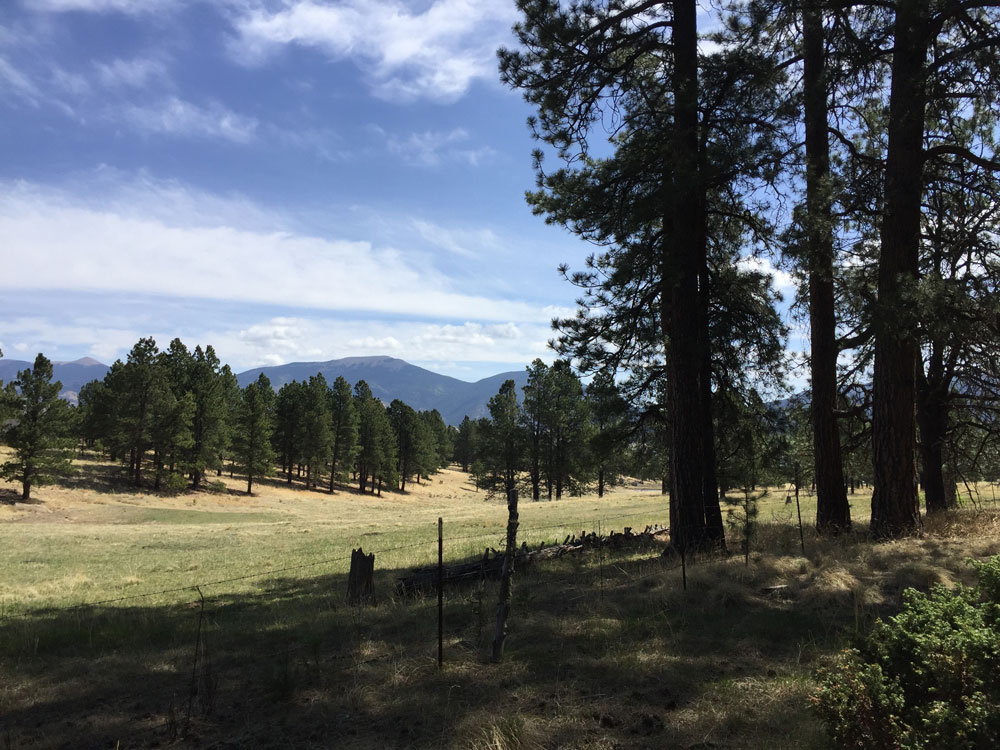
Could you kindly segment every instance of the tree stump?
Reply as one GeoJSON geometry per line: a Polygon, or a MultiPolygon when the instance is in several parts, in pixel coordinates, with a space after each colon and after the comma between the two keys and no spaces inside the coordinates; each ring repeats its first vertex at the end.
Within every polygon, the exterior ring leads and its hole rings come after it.
{"type": "Polygon", "coordinates": [[[366,555],[361,547],[356,550],[352,550],[350,570],[348,580],[347,602],[351,605],[374,604],[374,587],[373,583],[374,561],[375,557],[374,553],[366,555]]]}

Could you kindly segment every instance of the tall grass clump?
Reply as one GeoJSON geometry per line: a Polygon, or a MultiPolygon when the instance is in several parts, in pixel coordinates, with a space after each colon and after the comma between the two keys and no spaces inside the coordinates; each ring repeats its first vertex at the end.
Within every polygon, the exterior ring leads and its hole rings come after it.
{"type": "Polygon", "coordinates": [[[972,561],[979,579],[979,586],[935,586],[927,595],[911,588],[905,592],[902,612],[886,621],[879,621],[860,645],[841,654],[835,666],[819,673],[820,688],[811,701],[838,747],[876,750],[907,749],[984,750],[1000,746],[1000,555],[982,563],[972,561]]]}

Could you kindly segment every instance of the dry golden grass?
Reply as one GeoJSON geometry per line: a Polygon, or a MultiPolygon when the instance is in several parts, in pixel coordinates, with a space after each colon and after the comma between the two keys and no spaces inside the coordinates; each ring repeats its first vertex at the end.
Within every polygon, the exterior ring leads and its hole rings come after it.
{"type": "MultiPolygon", "coordinates": [[[[518,573],[505,660],[497,666],[486,660],[497,593],[494,582],[453,588],[445,593],[445,668],[436,668],[436,596],[401,598],[391,592],[395,576],[436,556],[436,518],[445,516],[448,554],[457,558],[499,541],[507,509],[478,495],[460,472],[447,471],[405,495],[387,494],[380,499],[344,491],[332,496],[270,481],[252,499],[240,495],[242,481],[223,478],[228,494],[133,495],[124,484],[102,491],[106,467],[94,462],[75,485],[39,489],[37,504],[0,506],[0,558],[5,618],[0,620],[0,747],[492,748],[826,748],[822,729],[806,708],[814,668],[899,605],[902,588],[971,581],[964,559],[1000,554],[1000,515],[992,510],[966,510],[928,519],[919,537],[873,545],[861,530],[827,540],[806,529],[804,554],[781,494],[751,545],[749,565],[742,555],[696,559],[687,569],[687,591],[676,559],[661,557],[659,548],[596,551],[540,562],[518,573]],[[359,543],[376,550],[413,545],[376,556],[378,606],[356,609],[343,604],[346,568],[340,556],[359,543]],[[189,590],[69,610],[65,605],[256,572],[261,577],[201,588],[207,599],[199,638],[199,593],[189,590]],[[272,568],[302,564],[312,567],[268,574],[272,568]]],[[[560,539],[569,532],[663,521],[667,505],[652,485],[619,490],[603,500],[589,497],[522,505],[522,533],[533,541],[560,539]]]]}

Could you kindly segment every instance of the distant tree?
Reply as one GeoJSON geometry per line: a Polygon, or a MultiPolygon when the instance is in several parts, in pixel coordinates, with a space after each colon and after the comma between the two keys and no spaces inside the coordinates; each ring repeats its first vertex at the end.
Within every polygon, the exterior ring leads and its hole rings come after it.
{"type": "Polygon", "coordinates": [[[227,376],[213,348],[210,344],[204,350],[198,345],[193,352],[189,375],[189,385],[195,406],[192,423],[192,445],[187,454],[187,468],[191,475],[193,488],[197,489],[200,485],[206,469],[217,467],[226,444],[228,411],[227,390],[229,385],[227,376]]]}
{"type": "Polygon", "coordinates": [[[412,408],[398,399],[394,399],[389,405],[387,414],[396,438],[397,454],[397,465],[402,491],[405,491],[406,479],[415,472],[419,475],[420,471],[419,463],[422,441],[426,443],[429,436],[423,422],[412,408]]]}
{"type": "Polygon", "coordinates": [[[426,473],[433,473],[448,465],[453,449],[450,432],[441,415],[436,408],[432,410],[419,412],[419,416],[427,426],[432,443],[433,453],[426,473]]]}
{"type": "Polygon", "coordinates": [[[319,373],[310,377],[303,394],[304,402],[302,409],[302,456],[306,466],[306,487],[315,487],[332,448],[333,437],[331,427],[331,417],[329,409],[329,388],[323,375],[319,373]]]}
{"type": "Polygon", "coordinates": [[[488,405],[490,420],[484,425],[482,451],[481,459],[484,470],[481,483],[492,494],[502,494],[507,497],[511,490],[515,489],[519,474],[524,468],[525,438],[516,393],[516,387],[513,380],[507,380],[501,386],[497,394],[491,398],[488,405]]]}
{"type": "Polygon", "coordinates": [[[32,485],[47,483],[52,477],[71,472],[72,440],[69,436],[73,409],[58,396],[62,386],[59,381],[52,382],[52,365],[42,354],[38,354],[32,368],[20,371],[11,388],[5,392],[13,423],[5,432],[6,441],[14,450],[14,458],[0,466],[0,472],[6,479],[20,481],[22,485],[22,498],[29,501],[32,485]]]}
{"type": "Polygon", "coordinates": [[[377,444],[376,457],[373,473],[373,491],[377,489],[377,493],[380,497],[383,486],[392,488],[396,488],[399,483],[399,477],[396,440],[387,412],[381,401],[376,400],[377,409],[372,410],[375,421],[375,432],[377,444]]]}
{"type": "Polygon", "coordinates": [[[247,477],[247,495],[252,494],[253,479],[274,474],[275,455],[271,445],[272,421],[276,396],[266,375],[261,373],[256,381],[250,383],[242,390],[234,437],[234,456],[237,464],[247,477]]]}
{"type": "MultiPolygon", "coordinates": [[[[219,442],[219,453],[216,467],[218,475],[221,475],[225,458],[231,454],[235,440],[236,422],[242,398],[242,391],[239,385],[237,377],[228,364],[222,366],[221,372],[223,409],[222,436],[219,442]]],[[[232,477],[232,463],[230,473],[232,477]]]]}
{"type": "Polygon", "coordinates": [[[182,393],[179,397],[174,395],[168,387],[159,387],[152,408],[150,431],[150,443],[153,451],[154,473],[154,489],[161,490],[164,476],[168,470],[170,481],[168,487],[181,488],[186,484],[183,475],[175,473],[173,469],[181,456],[191,449],[193,442],[191,428],[195,407],[191,393],[182,393]]]}
{"type": "Polygon", "coordinates": [[[88,448],[92,448],[103,442],[109,448],[108,439],[113,429],[112,405],[111,400],[112,395],[108,390],[104,381],[95,379],[83,385],[78,393],[78,413],[77,426],[80,438],[88,448]]]}
{"type": "Polygon", "coordinates": [[[475,433],[476,429],[476,424],[466,414],[459,426],[454,445],[454,461],[460,465],[463,472],[468,472],[473,459],[476,437],[475,433]]]}
{"type": "Polygon", "coordinates": [[[358,416],[350,386],[343,377],[337,376],[329,395],[329,405],[332,440],[330,458],[331,467],[330,492],[334,491],[334,481],[349,468],[356,454],[358,437],[358,416]]]}
{"type": "Polygon", "coordinates": [[[159,352],[154,339],[147,337],[139,340],[130,351],[124,364],[118,361],[111,366],[104,380],[105,388],[111,397],[106,404],[110,411],[111,431],[108,437],[112,445],[112,453],[121,456],[123,463],[127,462],[129,475],[135,487],[141,486],[143,465],[146,453],[152,448],[154,424],[157,418],[163,412],[162,403],[171,391],[158,357],[159,352]]]}
{"type": "Polygon", "coordinates": [[[590,453],[597,475],[599,497],[603,497],[606,484],[614,485],[625,461],[625,453],[628,437],[628,405],[622,397],[611,373],[606,370],[597,372],[586,389],[586,399],[589,405],[589,414],[592,426],[590,437],[590,453]]]}
{"type": "Polygon", "coordinates": [[[305,385],[296,380],[282,385],[277,394],[275,413],[274,445],[280,458],[282,469],[285,473],[287,482],[291,484],[295,467],[302,462],[303,424],[305,397],[305,385]]]}
{"type": "Polygon", "coordinates": [[[522,424],[525,432],[526,456],[528,476],[531,487],[532,499],[537,502],[540,498],[543,465],[551,452],[547,427],[547,416],[551,407],[548,389],[550,382],[548,366],[541,359],[536,359],[527,367],[528,379],[522,390],[524,395],[521,413],[522,424]]]}
{"type": "Polygon", "coordinates": [[[356,468],[359,484],[359,492],[363,493],[369,485],[373,494],[377,491],[381,494],[382,483],[395,482],[396,468],[395,438],[384,406],[372,393],[370,387],[362,380],[355,385],[355,402],[359,417],[359,449],[356,461],[356,468]]]}

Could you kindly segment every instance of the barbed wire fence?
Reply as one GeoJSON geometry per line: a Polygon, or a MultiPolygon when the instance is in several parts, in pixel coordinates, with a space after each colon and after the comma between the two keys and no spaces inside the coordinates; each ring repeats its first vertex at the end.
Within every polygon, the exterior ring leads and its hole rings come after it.
{"type": "MultiPolygon", "coordinates": [[[[60,606],[0,612],[0,655],[11,667],[10,679],[27,663],[30,675],[60,670],[62,656],[94,662],[94,693],[111,686],[103,702],[128,701],[136,708],[124,727],[133,733],[169,741],[196,733],[200,722],[208,721],[220,705],[220,695],[245,696],[244,701],[270,702],[288,696],[303,673],[321,684],[335,685],[378,663],[409,660],[430,666],[442,645],[438,619],[442,616],[435,586],[403,594],[395,591],[395,581],[405,570],[379,567],[379,561],[396,553],[426,549],[426,554],[407,555],[406,569],[438,565],[438,538],[364,550],[375,555],[378,581],[378,607],[345,604],[349,553],[151,590],[60,606]],[[283,608],[316,610],[292,613],[300,620],[281,623],[283,608]],[[262,581],[262,590],[237,590],[234,584],[262,581]]],[[[600,560],[585,582],[579,573],[588,560],[566,564],[562,555],[538,561],[518,572],[513,623],[544,603],[553,592],[574,587],[567,601],[623,590],[679,569],[680,561],[648,557],[649,571],[639,575],[617,563],[635,551],[616,553],[600,541],[587,549],[600,560]]],[[[459,642],[464,651],[481,652],[496,600],[492,582],[483,577],[466,585],[445,584],[444,631],[447,635],[446,662],[459,642]]],[[[629,519],[650,519],[667,510],[651,509],[632,513],[610,514],[589,522],[594,528],[571,531],[580,522],[521,525],[518,542],[530,540],[531,550],[560,545],[568,539],[623,532],[629,519]]],[[[28,740],[44,731],[46,703],[6,711],[0,718],[0,743],[18,734],[28,740]]],[[[451,565],[477,546],[486,553],[502,546],[503,529],[449,536],[446,518],[443,539],[451,565]]]]}

